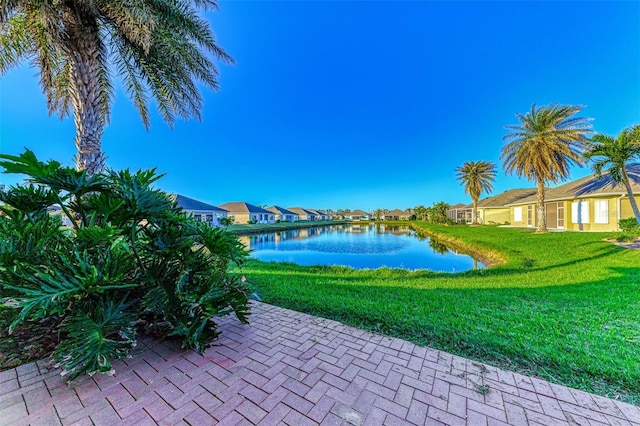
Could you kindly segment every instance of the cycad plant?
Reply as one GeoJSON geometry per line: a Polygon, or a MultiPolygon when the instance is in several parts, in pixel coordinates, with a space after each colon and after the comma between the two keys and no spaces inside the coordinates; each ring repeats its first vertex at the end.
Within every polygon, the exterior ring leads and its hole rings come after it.
{"type": "Polygon", "coordinates": [[[71,379],[85,373],[112,371],[111,361],[127,354],[136,340],[136,325],[141,319],[168,324],[168,334],[179,336],[185,347],[203,350],[218,334],[214,318],[232,313],[245,323],[249,314],[247,292],[239,276],[229,271],[232,264],[240,265],[247,254],[244,247],[233,234],[195,221],[177,206],[173,198],[152,185],[161,177],[153,170],[132,173],[127,171],[92,174],[65,167],[54,161],[42,163],[28,150],[19,156],[0,155],[0,165],[9,173],[21,173],[28,177],[29,185],[12,187],[0,195],[5,205],[0,208],[0,272],[1,306],[19,309],[12,327],[27,320],[36,320],[52,316],[60,318],[60,332],[63,338],[54,355],[71,379]],[[47,210],[58,205],[71,227],[63,227],[60,218],[47,210]]]}

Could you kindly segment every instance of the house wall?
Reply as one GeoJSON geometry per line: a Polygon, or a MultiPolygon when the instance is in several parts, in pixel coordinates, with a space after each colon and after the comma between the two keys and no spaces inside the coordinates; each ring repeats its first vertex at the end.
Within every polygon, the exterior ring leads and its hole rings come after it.
{"type": "Polygon", "coordinates": [[[528,203],[530,204],[525,204],[511,207],[509,212],[510,214],[510,221],[511,225],[515,226],[524,227],[535,227],[537,223],[536,217],[537,213],[537,208],[536,203],[528,203]],[[521,208],[521,220],[516,220],[515,215],[515,211],[517,208],[521,208]]]}
{"type": "Polygon", "coordinates": [[[185,210],[190,214],[195,217],[200,216],[200,221],[207,222],[212,226],[216,227],[221,225],[220,219],[227,216],[226,212],[215,211],[197,210],[185,210]],[[212,221],[207,221],[207,215],[212,217],[212,221]]]}
{"type": "Polygon", "coordinates": [[[298,216],[296,215],[286,215],[278,214],[277,216],[276,214],[276,219],[282,222],[295,222],[298,220],[298,216]]]}
{"type": "Polygon", "coordinates": [[[569,230],[580,231],[618,231],[618,208],[617,197],[610,197],[594,197],[571,200],[565,202],[565,228],[569,230]],[[596,201],[606,201],[607,209],[606,219],[601,218],[603,223],[596,223],[596,201]],[[588,210],[588,220],[581,223],[575,223],[575,217],[579,216],[579,210],[578,202],[586,202],[588,210]]]}
{"type": "Polygon", "coordinates": [[[518,226],[522,227],[527,226],[527,205],[519,205],[510,208],[510,223],[514,226],[518,226]],[[516,212],[519,208],[520,213],[520,217],[518,220],[516,217],[516,212]]]}
{"type": "Polygon", "coordinates": [[[478,208],[478,215],[481,220],[483,224],[489,224],[493,222],[497,224],[503,224],[506,222],[512,223],[512,213],[510,208],[478,208]]]}
{"type": "MultiPolygon", "coordinates": [[[[632,210],[630,201],[626,195],[625,197],[621,199],[620,203],[621,211],[620,219],[630,218],[634,217],[634,215],[633,210],[632,210]]],[[[636,203],[640,209],[640,196],[635,196],[636,203]]]]}
{"type": "Polygon", "coordinates": [[[234,219],[234,223],[237,224],[246,224],[250,221],[249,215],[248,213],[240,212],[234,212],[230,211],[228,214],[228,217],[233,217],[234,219]]]}

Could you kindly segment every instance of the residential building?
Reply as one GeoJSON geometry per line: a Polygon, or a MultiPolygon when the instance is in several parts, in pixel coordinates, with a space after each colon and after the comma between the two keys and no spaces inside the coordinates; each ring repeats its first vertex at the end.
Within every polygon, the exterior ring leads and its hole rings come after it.
{"type": "Polygon", "coordinates": [[[228,217],[233,218],[236,224],[256,223],[265,224],[271,224],[276,222],[275,213],[260,207],[244,202],[231,202],[221,205],[220,207],[228,211],[228,217]]]}
{"type": "Polygon", "coordinates": [[[287,209],[297,214],[298,214],[300,220],[303,221],[317,221],[318,219],[317,213],[313,211],[310,209],[306,209],[298,207],[291,207],[287,209]]]}
{"type": "MultiPolygon", "coordinates": [[[[625,186],[614,183],[608,174],[604,172],[602,178],[592,175],[546,190],[545,195],[545,216],[548,229],[562,229],[582,231],[619,231],[618,223],[620,219],[628,218],[634,216],[625,186]]],[[[511,224],[518,226],[537,227],[537,194],[527,197],[510,204],[511,224]]],[[[633,164],[628,166],[628,173],[635,200],[640,206],[640,164],[633,164]]]]}
{"type": "MultiPolygon", "coordinates": [[[[511,223],[512,218],[511,213],[511,209],[509,205],[536,194],[536,188],[522,188],[504,191],[500,194],[479,200],[477,206],[478,222],[482,224],[502,224],[511,223]]],[[[473,210],[472,203],[465,207],[473,210]]]]}
{"type": "Polygon", "coordinates": [[[409,220],[411,216],[411,213],[409,212],[398,209],[396,209],[384,214],[382,219],[385,220],[409,220]]]}
{"type": "Polygon", "coordinates": [[[472,208],[468,207],[468,205],[461,203],[459,203],[452,206],[448,209],[446,214],[448,218],[457,223],[471,223],[472,219],[472,208]]]}
{"type": "Polygon", "coordinates": [[[276,206],[275,205],[265,209],[275,214],[276,221],[285,222],[295,222],[300,220],[298,214],[282,207],[276,206]]]}
{"type": "Polygon", "coordinates": [[[182,208],[187,213],[192,215],[196,221],[205,222],[211,226],[216,227],[221,225],[221,219],[228,217],[228,213],[225,209],[190,198],[180,194],[173,194],[172,197],[176,202],[178,207],[182,208]]]}
{"type": "Polygon", "coordinates": [[[347,220],[356,221],[370,221],[372,218],[371,214],[370,214],[358,209],[355,210],[345,214],[344,218],[347,220]]]}

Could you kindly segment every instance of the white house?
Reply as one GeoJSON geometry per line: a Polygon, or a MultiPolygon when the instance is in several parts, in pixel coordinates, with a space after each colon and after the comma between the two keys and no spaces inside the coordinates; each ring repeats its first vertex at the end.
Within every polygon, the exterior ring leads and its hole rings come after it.
{"type": "Polygon", "coordinates": [[[224,209],[178,194],[174,194],[173,196],[179,208],[180,207],[186,212],[192,215],[196,221],[205,222],[211,226],[216,227],[221,225],[221,218],[228,218],[228,211],[224,209]]]}

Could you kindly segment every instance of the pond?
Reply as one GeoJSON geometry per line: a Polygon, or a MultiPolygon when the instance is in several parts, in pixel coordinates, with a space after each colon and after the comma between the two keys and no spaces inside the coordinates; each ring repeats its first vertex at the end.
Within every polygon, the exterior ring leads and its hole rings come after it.
{"type": "Polygon", "coordinates": [[[383,267],[409,269],[407,270],[425,269],[441,272],[458,272],[485,267],[478,259],[449,247],[436,240],[418,234],[408,226],[387,226],[379,224],[365,225],[351,225],[347,224],[299,229],[240,237],[241,241],[251,250],[251,257],[264,261],[289,262],[301,265],[342,265],[357,269],[373,269],[383,267]]]}

